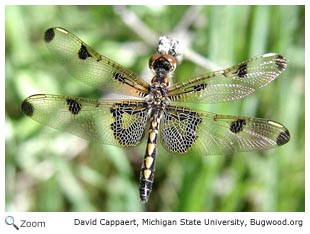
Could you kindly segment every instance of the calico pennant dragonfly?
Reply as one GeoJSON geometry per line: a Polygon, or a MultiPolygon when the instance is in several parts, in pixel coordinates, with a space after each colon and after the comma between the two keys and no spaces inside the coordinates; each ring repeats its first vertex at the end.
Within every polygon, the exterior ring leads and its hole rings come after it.
{"type": "Polygon", "coordinates": [[[57,27],[48,29],[44,35],[44,39],[49,49],[66,67],[72,75],[90,86],[101,89],[106,92],[124,93],[137,98],[109,100],[95,100],[86,98],[43,94],[32,95],[24,100],[21,105],[22,111],[34,120],[50,127],[71,133],[86,139],[106,144],[124,147],[138,146],[146,133],[147,137],[146,151],[140,174],[140,197],[142,202],[147,202],[151,192],[154,178],[155,162],[159,140],[166,150],[173,153],[182,154],[195,150],[203,155],[218,154],[231,154],[238,151],[246,151],[265,150],[286,144],[290,138],[289,131],[282,125],[272,120],[257,118],[215,114],[198,110],[191,109],[180,105],[181,102],[194,103],[192,102],[213,103],[231,101],[243,98],[249,95],[273,81],[287,66],[286,59],[281,55],[274,53],[263,54],[228,68],[196,77],[186,82],[176,83],[170,86],[170,80],[177,64],[174,56],[168,53],[156,53],[149,59],[149,66],[154,74],[150,84],[134,73],[117,63],[101,55],[77,37],[65,29],[57,27]]]}

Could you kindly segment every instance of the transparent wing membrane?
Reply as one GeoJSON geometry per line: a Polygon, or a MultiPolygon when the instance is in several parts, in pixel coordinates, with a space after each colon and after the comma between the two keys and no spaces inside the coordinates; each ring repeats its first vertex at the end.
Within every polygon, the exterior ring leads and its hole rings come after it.
{"type": "Polygon", "coordinates": [[[265,86],[278,77],[281,72],[286,68],[286,61],[284,57],[278,54],[270,53],[255,57],[249,60],[221,71],[213,72],[194,78],[187,82],[177,83],[169,88],[168,96],[170,100],[175,101],[191,102],[200,101],[204,103],[213,103],[229,101],[240,99],[251,94],[260,88],[265,86]]]}
{"type": "Polygon", "coordinates": [[[49,49],[55,56],[67,69],[73,76],[86,84],[98,89],[100,89],[106,92],[112,92],[123,93],[139,97],[147,95],[149,84],[129,70],[115,62],[101,55],[77,37],[65,29],[59,28],[52,28],[47,30],[44,37],[46,44],[49,49]]]}
{"type": "Polygon", "coordinates": [[[85,139],[106,144],[121,146],[134,146],[140,143],[144,134],[148,118],[148,110],[145,103],[134,100],[110,101],[101,101],[90,99],[52,95],[33,95],[24,100],[21,107],[24,113],[36,121],[40,123],[56,129],[71,133],[85,139]]]}
{"type": "Polygon", "coordinates": [[[288,142],[290,138],[288,130],[282,125],[271,120],[257,118],[215,114],[207,112],[189,110],[182,107],[169,106],[162,119],[161,126],[161,142],[166,149],[175,153],[188,153],[192,148],[199,151],[202,155],[221,154],[230,154],[241,151],[261,151],[280,146],[288,142]]]}

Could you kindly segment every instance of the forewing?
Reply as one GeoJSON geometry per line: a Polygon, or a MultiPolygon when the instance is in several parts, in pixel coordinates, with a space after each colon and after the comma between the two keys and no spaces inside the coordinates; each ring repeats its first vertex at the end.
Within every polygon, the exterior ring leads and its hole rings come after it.
{"type": "Polygon", "coordinates": [[[111,60],[101,55],[77,37],[65,29],[59,28],[50,28],[45,32],[44,39],[48,48],[66,67],[71,74],[76,78],[89,85],[98,89],[102,89],[106,92],[114,92],[137,96],[138,97],[142,97],[147,96],[149,84],[141,78],[122,66],[111,60]]]}
{"type": "Polygon", "coordinates": [[[142,139],[144,135],[148,117],[148,110],[145,103],[141,101],[101,101],[82,98],[40,94],[31,96],[24,100],[21,106],[22,111],[34,120],[40,123],[59,130],[69,132],[85,139],[102,143],[124,147],[137,145],[142,139]]]}
{"type": "Polygon", "coordinates": [[[193,149],[199,151],[202,155],[223,154],[230,154],[241,151],[259,151],[268,149],[283,145],[289,141],[290,137],[288,130],[282,125],[271,120],[256,118],[245,117],[225,115],[219,115],[206,112],[198,112],[183,108],[179,108],[174,106],[168,106],[162,118],[160,131],[161,141],[162,145],[168,150],[175,153],[186,153],[193,149]]]}
{"type": "Polygon", "coordinates": [[[199,100],[205,103],[213,103],[229,101],[240,99],[256,91],[256,90],[265,86],[278,77],[281,72],[285,70],[287,64],[285,58],[279,54],[269,53],[252,58],[239,64],[220,71],[206,74],[193,79],[187,82],[177,83],[170,87],[168,94],[169,99],[173,101],[194,102],[199,100]]]}

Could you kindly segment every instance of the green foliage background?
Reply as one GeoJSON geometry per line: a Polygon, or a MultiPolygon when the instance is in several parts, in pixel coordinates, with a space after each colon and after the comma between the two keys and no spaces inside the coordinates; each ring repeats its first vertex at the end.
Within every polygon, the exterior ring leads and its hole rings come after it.
{"type": "MultiPolygon", "coordinates": [[[[6,6],[6,78],[5,82],[6,122],[5,136],[6,172],[6,211],[305,211],[305,157],[305,72],[305,49],[305,10],[303,6],[206,6],[194,8],[189,6],[129,6],[122,9],[110,6],[6,6]],[[154,189],[147,205],[139,203],[138,184],[139,173],[146,144],[142,143],[139,147],[128,149],[90,143],[77,137],[42,126],[23,115],[20,110],[20,104],[25,97],[37,93],[47,93],[95,98],[101,98],[100,91],[92,89],[72,78],[46,48],[42,38],[46,29],[57,25],[72,32],[101,53],[140,74],[147,70],[147,61],[157,46],[146,42],[133,31],[137,28],[145,37],[151,37],[139,25],[122,19],[124,9],[138,17],[156,35],[168,34],[174,31],[185,33],[178,40],[188,42],[188,47],[224,68],[256,55],[268,52],[282,53],[289,61],[287,70],[275,81],[268,86],[243,100],[228,103],[208,105],[198,104],[193,107],[218,113],[261,117],[275,120],[283,124],[290,130],[291,138],[289,143],[279,148],[263,152],[239,153],[232,156],[173,156],[160,148],[157,160],[154,189]]],[[[174,78],[178,81],[210,71],[186,60],[178,68],[174,78]]]]}

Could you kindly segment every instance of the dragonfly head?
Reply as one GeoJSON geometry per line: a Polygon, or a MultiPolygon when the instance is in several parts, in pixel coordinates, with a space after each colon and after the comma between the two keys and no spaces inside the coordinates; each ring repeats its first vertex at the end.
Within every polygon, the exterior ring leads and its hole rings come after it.
{"type": "Polygon", "coordinates": [[[177,64],[176,60],[173,56],[168,54],[164,54],[156,53],[151,57],[149,61],[149,68],[157,74],[161,73],[162,75],[163,73],[166,74],[172,72],[176,69],[176,64],[177,64]]]}

